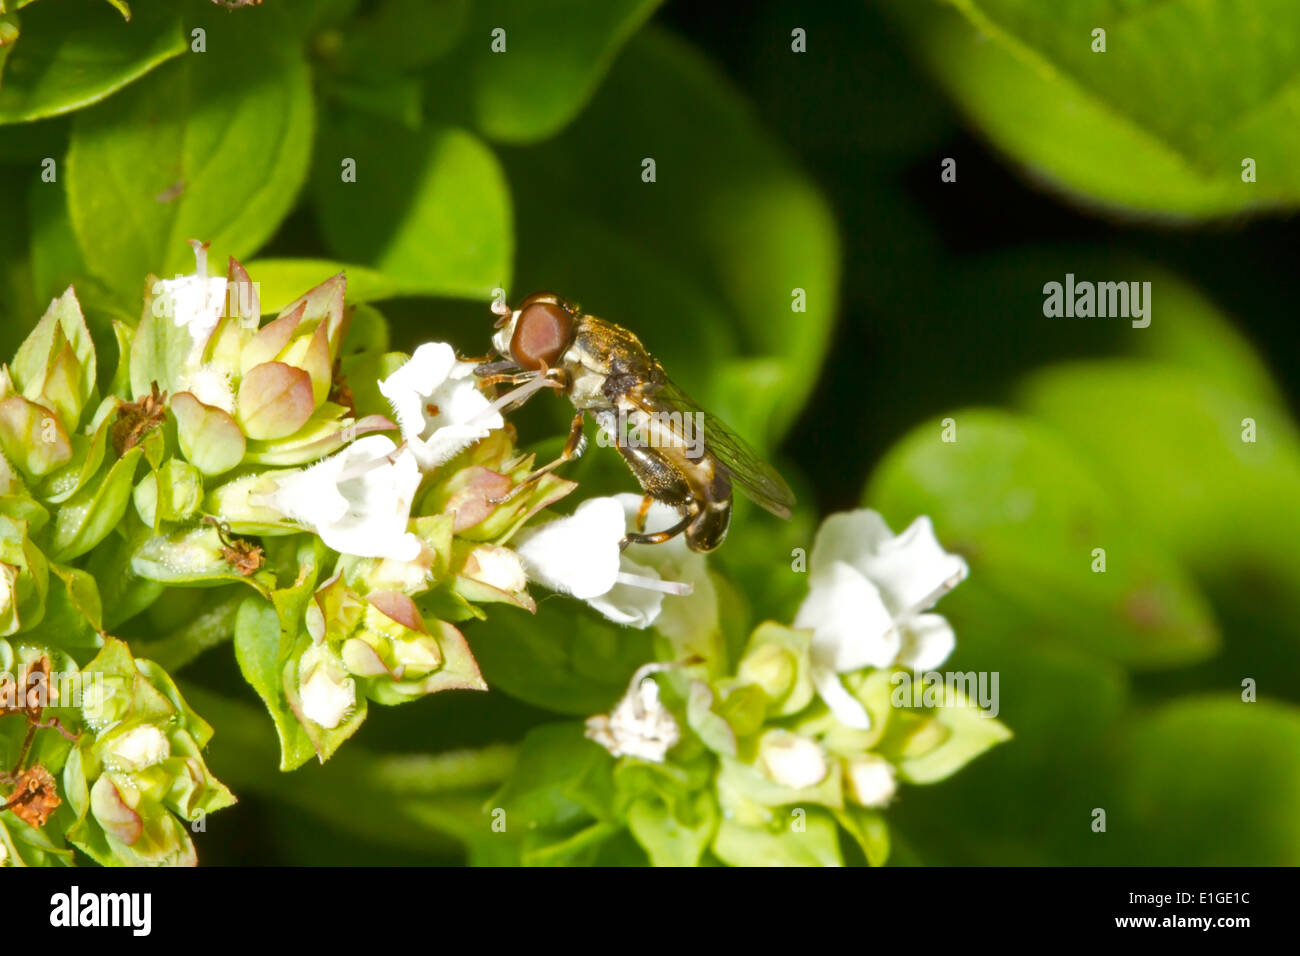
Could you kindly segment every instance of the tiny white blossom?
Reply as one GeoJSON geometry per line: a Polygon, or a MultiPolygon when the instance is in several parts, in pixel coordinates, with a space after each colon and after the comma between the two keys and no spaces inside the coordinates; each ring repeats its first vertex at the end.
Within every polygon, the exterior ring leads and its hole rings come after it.
{"type": "Polygon", "coordinates": [[[864,706],[842,685],[839,675],[866,667],[906,666],[919,671],[939,667],[955,647],[954,633],[943,616],[923,613],[968,575],[963,558],[945,552],[937,540],[929,517],[919,517],[903,532],[895,537],[878,513],[866,509],[829,516],[818,531],[810,557],[810,591],[795,617],[795,627],[812,629],[812,676],[818,692],[839,721],[853,728],[867,729],[871,724],[864,706]]]}
{"type": "Polygon", "coordinates": [[[664,666],[649,663],[634,674],[628,690],[609,715],[594,715],[586,721],[585,736],[595,741],[616,757],[629,756],[653,762],[663,762],[667,753],[680,739],[680,730],[674,718],[660,700],[658,684],[650,675],[664,666]]]}
{"type": "Polygon", "coordinates": [[[196,399],[206,405],[214,407],[233,415],[235,410],[235,394],[227,374],[212,364],[198,366],[186,379],[186,389],[193,394],[196,399]]]}
{"type": "Polygon", "coordinates": [[[521,534],[514,546],[529,577],[549,588],[582,599],[610,620],[637,628],[647,628],[659,617],[665,594],[686,594],[690,590],[679,583],[663,581],[655,570],[632,561],[620,552],[619,545],[626,532],[624,507],[617,497],[597,497],[583,502],[572,515],[557,519],[521,534]]]}
{"type": "Polygon", "coordinates": [[[500,413],[479,389],[474,374],[475,363],[458,361],[451,346],[440,342],[420,345],[408,361],[377,385],[391,405],[403,439],[412,450],[422,469],[429,470],[445,462],[473,443],[487,436],[491,430],[502,428],[505,422],[500,413]]]}
{"type": "Polygon", "coordinates": [[[829,767],[820,745],[810,738],[784,730],[775,730],[765,734],[759,743],[758,762],[769,779],[783,786],[795,789],[803,789],[815,786],[825,779],[829,771],[829,767]]]}
{"type": "Polygon", "coordinates": [[[882,807],[889,803],[896,791],[895,768],[891,763],[881,756],[869,753],[854,757],[846,762],[846,780],[848,795],[857,803],[866,807],[882,807]]]}
{"type": "Polygon", "coordinates": [[[303,716],[325,729],[335,729],[356,704],[355,682],[324,644],[315,644],[304,651],[299,660],[299,693],[303,716]]]}
{"type": "Polygon", "coordinates": [[[150,724],[145,724],[132,729],[113,741],[110,752],[110,760],[122,769],[129,771],[139,771],[160,762],[170,756],[170,747],[168,739],[158,727],[150,724]]]}
{"type": "Polygon", "coordinates": [[[276,489],[266,502],[290,518],[314,529],[327,546],[340,553],[405,561],[414,561],[422,546],[419,538],[407,530],[413,498],[422,476],[414,456],[384,435],[372,435],[359,439],[333,455],[305,469],[275,476],[276,489]]]}
{"type": "Polygon", "coordinates": [[[190,348],[179,368],[172,369],[174,391],[190,391],[203,403],[233,414],[235,398],[227,375],[203,363],[203,355],[209,339],[226,311],[227,279],[221,276],[209,276],[207,272],[207,244],[190,239],[196,262],[195,273],[158,282],[154,287],[153,315],[170,321],[176,328],[186,328],[190,338],[190,348]]]}
{"type": "Polygon", "coordinates": [[[522,562],[518,555],[507,548],[488,545],[480,545],[472,550],[466,560],[464,575],[470,578],[505,592],[520,592],[527,586],[527,579],[522,562]]]}

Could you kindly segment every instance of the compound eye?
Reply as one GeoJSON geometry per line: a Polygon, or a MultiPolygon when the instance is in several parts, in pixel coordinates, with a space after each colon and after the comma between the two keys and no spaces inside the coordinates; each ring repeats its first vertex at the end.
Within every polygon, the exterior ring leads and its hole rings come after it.
{"type": "Polygon", "coordinates": [[[511,356],[523,369],[531,370],[557,366],[572,338],[573,318],[561,305],[548,301],[537,301],[525,304],[521,310],[510,345],[511,356]]]}

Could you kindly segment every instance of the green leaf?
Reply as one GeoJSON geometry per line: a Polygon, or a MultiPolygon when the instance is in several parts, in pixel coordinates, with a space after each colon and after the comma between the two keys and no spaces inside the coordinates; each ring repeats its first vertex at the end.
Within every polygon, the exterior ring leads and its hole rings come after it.
{"type": "MultiPolygon", "coordinates": [[[[268,259],[254,259],[245,266],[250,276],[259,286],[262,314],[276,314],[300,297],[305,289],[311,289],[340,272],[345,273],[347,280],[346,301],[351,304],[364,303],[419,292],[419,283],[406,283],[402,279],[364,266],[323,259],[268,259]]],[[[349,330],[349,341],[355,331],[349,330]]]]}
{"type": "Polygon", "coordinates": [[[221,263],[227,255],[245,259],[267,240],[290,209],[306,174],[311,149],[313,110],[309,73],[301,52],[269,31],[238,26],[254,18],[233,16],[208,28],[207,53],[186,55],[97,108],[77,115],[65,165],[72,226],[89,269],[113,288],[134,298],[145,273],[165,275],[193,272],[193,254],[185,240],[198,237],[211,242],[210,262],[221,263]]]}
{"type": "Polygon", "coordinates": [[[51,546],[52,557],[57,561],[66,562],[87,552],[105,538],[121,520],[131,499],[135,469],[144,451],[137,446],[129,451],[105,470],[101,478],[84,486],[59,508],[55,518],[51,546]]]}
{"type": "Polygon", "coordinates": [[[1106,835],[1102,856],[1106,862],[1148,865],[1251,866],[1295,866],[1300,860],[1300,826],[1294,810],[1300,800],[1300,766],[1293,757],[1300,749],[1300,709],[1266,701],[1247,703],[1235,695],[1189,697],[1166,705],[1136,721],[1122,747],[1124,772],[1121,779],[1119,808],[1108,817],[1106,835]]]}
{"type": "Polygon", "coordinates": [[[1271,627],[1290,636],[1294,631],[1278,625],[1300,614],[1300,579],[1294,558],[1295,542],[1300,536],[1300,510],[1280,504],[1300,500],[1300,434],[1286,412],[1255,394],[1230,392],[1200,373],[1134,361],[1077,363],[1047,370],[1029,379],[1021,389],[1021,404],[1051,423],[1093,462],[1097,474],[1135,522],[1140,522],[1215,590],[1216,597],[1273,609],[1271,627]]]}
{"type": "MultiPolygon", "coordinates": [[[[230,583],[243,583],[257,591],[263,597],[269,597],[275,582],[275,576],[265,569],[247,576],[236,570],[225,557],[218,530],[208,523],[200,526],[149,537],[136,548],[132,555],[130,564],[131,572],[142,578],[166,584],[214,585],[230,583]]],[[[147,482],[154,476],[150,472],[141,482],[147,482]]]]}
{"type": "Polygon", "coordinates": [[[381,0],[347,23],[345,32],[337,34],[337,48],[332,37],[323,44],[326,62],[333,68],[346,73],[379,76],[409,71],[424,66],[449,52],[464,34],[469,6],[468,0],[381,0]]]}
{"type": "Polygon", "coordinates": [[[549,137],[566,125],[587,102],[624,44],[651,15],[661,0],[554,0],[544,6],[522,0],[482,0],[472,6],[462,40],[452,55],[438,61],[426,74],[432,108],[460,123],[468,116],[487,137],[513,143],[531,142],[549,137]]]}
{"type": "Polygon", "coordinates": [[[240,607],[235,624],[235,650],[240,669],[245,679],[261,697],[275,724],[281,747],[280,770],[294,770],[315,756],[313,744],[289,704],[282,685],[282,674],[286,655],[282,652],[280,627],[275,608],[260,598],[249,596],[240,607]]]}
{"type": "Polygon", "coordinates": [[[606,621],[569,600],[558,597],[547,602],[543,611],[535,616],[506,606],[496,607],[489,620],[467,629],[467,636],[488,685],[534,705],[567,714],[586,716],[607,711],[627,690],[627,683],[636,668],[652,658],[650,634],[623,628],[606,621]]]}
{"type": "Polygon", "coordinates": [[[883,815],[879,812],[850,804],[835,813],[837,821],[856,840],[871,866],[884,866],[889,856],[890,844],[889,830],[883,815]]]}
{"type": "Polygon", "coordinates": [[[562,139],[504,155],[516,203],[520,271],[514,298],[545,288],[579,301],[585,310],[633,330],[679,384],[761,451],[791,423],[811,391],[828,340],[839,280],[839,246],[830,209],[818,192],[760,127],[747,104],[694,50],[658,31],[648,28],[631,41],[592,102],[562,139]],[[656,182],[642,181],[644,158],[656,160],[656,182]],[[806,311],[792,312],[796,288],[804,291],[806,311]]]}
{"type": "Polygon", "coordinates": [[[967,115],[998,146],[1042,178],[1080,196],[1083,202],[1180,217],[1212,216],[1275,205],[1294,206],[1300,198],[1300,174],[1290,159],[1300,148],[1300,87],[1295,83],[1297,58],[1293,38],[1300,12],[1289,0],[1265,0],[1245,10],[1227,0],[1134,0],[1120,5],[1108,0],[1084,0],[1061,7],[1024,0],[950,0],[966,19],[935,4],[885,0],[887,8],[906,24],[928,65],[967,115]],[[1242,182],[1242,160],[1248,156],[1258,163],[1258,183],[1242,182]],[[1105,29],[1106,52],[1093,52],[1093,29],[1105,29]]]}
{"type": "Polygon", "coordinates": [[[915,755],[906,755],[899,762],[898,767],[901,778],[915,784],[930,784],[946,779],[989,748],[1012,738],[1010,731],[995,718],[987,716],[974,702],[959,701],[931,710],[931,728],[942,730],[938,744],[915,755]]]}
{"type": "Polygon", "coordinates": [[[613,760],[600,746],[584,738],[582,723],[549,724],[532,729],[523,740],[517,761],[509,779],[491,799],[491,805],[505,809],[508,829],[561,828],[589,819],[606,820],[612,816],[613,785],[612,776],[613,760]]]}
{"type": "Polygon", "coordinates": [[[489,299],[492,289],[508,283],[513,250],[509,190],[494,154],[472,134],[453,128],[431,128],[413,131],[377,117],[343,108],[323,130],[311,187],[323,234],[334,253],[344,259],[367,264],[407,292],[481,299],[489,299]],[[355,181],[344,180],[348,161],[355,163],[355,181]]]}
{"type": "Polygon", "coordinates": [[[24,122],[77,110],[99,101],[150,72],[160,64],[187,51],[177,8],[171,3],[149,2],[137,3],[137,15],[128,24],[102,0],[66,0],[62,3],[43,3],[22,14],[22,35],[4,64],[3,83],[0,87],[0,124],[24,122]]]}
{"type": "Polygon", "coordinates": [[[842,866],[837,828],[828,810],[792,808],[785,819],[774,823],[771,828],[749,826],[724,818],[719,828],[713,847],[714,853],[725,863],[732,866],[758,867],[783,866],[842,866]]]}
{"type": "Polygon", "coordinates": [[[708,792],[699,792],[690,799],[695,819],[688,823],[678,819],[663,799],[655,796],[640,796],[629,805],[626,813],[629,828],[638,842],[646,851],[654,866],[696,866],[713,839],[720,820],[718,808],[712,794],[708,792]]]}
{"type": "Polygon", "coordinates": [[[1217,628],[1206,602],[1180,565],[1151,536],[1119,509],[1077,450],[1052,431],[1028,419],[1004,413],[973,409],[953,411],[956,441],[944,441],[940,422],[922,424],[887,454],[870,481],[863,503],[880,511],[898,532],[919,515],[929,515],[944,546],[967,557],[971,577],[945,599],[939,610],[953,622],[960,643],[963,627],[981,620],[972,610],[994,604],[1000,617],[1043,640],[1059,641],[1140,668],[1197,662],[1211,655],[1218,645],[1217,628]],[[1105,572],[1100,569],[1098,548],[1104,549],[1105,572]]]}
{"type": "Polygon", "coordinates": [[[44,380],[54,372],[54,366],[62,360],[59,354],[66,344],[68,351],[67,369],[75,378],[68,383],[76,412],[71,423],[65,421],[65,426],[73,428],[80,411],[89,401],[95,389],[97,372],[95,348],[73,288],[69,286],[61,296],[52,301],[44,315],[16,353],[11,370],[15,383],[29,398],[38,399],[44,380]]]}

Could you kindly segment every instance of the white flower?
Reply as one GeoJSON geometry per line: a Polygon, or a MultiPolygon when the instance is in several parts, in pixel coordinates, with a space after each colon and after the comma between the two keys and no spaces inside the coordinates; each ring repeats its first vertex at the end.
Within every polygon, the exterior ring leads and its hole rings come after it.
{"type": "MultiPolygon", "coordinates": [[[[687,645],[696,638],[706,638],[717,628],[719,609],[717,592],[708,570],[708,560],[704,554],[690,550],[683,535],[679,535],[662,544],[631,544],[623,551],[625,571],[633,564],[650,568],[662,579],[682,582],[691,589],[688,595],[663,602],[661,612],[654,624],[659,633],[687,645]]],[[[679,523],[681,516],[670,506],[655,500],[647,511],[644,530],[647,534],[665,530],[679,523]]],[[[633,530],[643,499],[642,494],[624,493],[615,496],[623,507],[626,527],[633,530]]]]}
{"type": "Polygon", "coordinates": [[[228,375],[212,364],[198,366],[186,379],[186,389],[203,404],[214,407],[233,415],[235,410],[235,395],[228,375]]]}
{"type": "Polygon", "coordinates": [[[472,550],[466,560],[463,575],[504,592],[520,592],[527,586],[527,579],[521,560],[515,552],[503,547],[487,545],[480,545],[472,550]]]}
{"type": "Polygon", "coordinates": [[[810,591],[795,618],[794,627],[812,629],[812,676],[818,692],[839,721],[853,728],[866,729],[871,725],[866,710],[844,687],[838,675],[868,667],[884,668],[898,664],[921,672],[943,664],[956,643],[949,623],[940,615],[923,613],[968,575],[965,560],[944,551],[935,536],[929,517],[919,517],[902,533],[895,537],[879,514],[866,509],[831,515],[818,530],[810,558],[810,591]]]}
{"type": "Polygon", "coordinates": [[[764,735],[759,744],[758,761],[766,775],[777,784],[794,789],[803,789],[815,786],[825,779],[830,770],[820,745],[812,739],[784,730],[775,730],[764,735]]]}
{"type": "Polygon", "coordinates": [[[209,276],[207,272],[207,244],[190,239],[196,262],[195,273],[157,282],[153,290],[155,295],[153,310],[156,317],[167,319],[177,328],[186,328],[190,337],[190,348],[180,367],[172,370],[174,391],[190,391],[203,403],[233,414],[235,400],[228,376],[203,362],[203,355],[209,339],[226,311],[227,279],[221,276],[209,276]]]}
{"type": "Polygon", "coordinates": [[[846,762],[846,780],[848,793],[851,799],[864,807],[883,807],[893,798],[896,788],[894,766],[881,756],[869,753],[852,758],[846,762]]]}
{"type": "Polygon", "coordinates": [[[427,343],[418,347],[410,359],[377,385],[388,400],[397,419],[403,439],[413,451],[422,469],[429,470],[445,462],[473,443],[487,436],[491,430],[503,427],[504,421],[500,413],[478,388],[474,373],[475,363],[458,361],[451,346],[445,343],[427,343]]]}
{"type": "Polygon", "coordinates": [[[304,651],[299,660],[299,693],[303,716],[325,729],[335,729],[356,704],[355,683],[325,644],[315,644],[304,651]]]}
{"type": "Polygon", "coordinates": [[[655,570],[632,561],[620,552],[619,545],[626,531],[623,505],[617,497],[597,497],[583,502],[572,515],[554,520],[520,535],[515,548],[529,577],[549,588],[584,600],[606,617],[618,623],[638,628],[649,627],[660,614],[665,594],[684,594],[690,591],[683,585],[662,580],[655,570]]]}
{"type": "Polygon", "coordinates": [[[372,434],[351,443],[341,451],[305,469],[275,476],[276,489],[268,498],[268,504],[293,519],[314,529],[327,546],[340,553],[405,561],[415,560],[422,547],[419,537],[407,531],[411,506],[422,476],[415,458],[406,448],[400,449],[387,436],[372,434]]]}
{"type": "Polygon", "coordinates": [[[195,254],[196,268],[194,273],[159,282],[153,289],[158,297],[155,301],[155,315],[168,316],[176,327],[187,327],[193,341],[200,351],[224,314],[227,280],[221,276],[209,276],[207,272],[207,243],[189,240],[195,254]]]}
{"type": "Polygon", "coordinates": [[[130,771],[141,770],[160,762],[170,756],[170,747],[168,739],[158,727],[147,723],[132,729],[112,742],[109,759],[123,769],[130,771]]]}
{"type": "Polygon", "coordinates": [[[638,669],[633,677],[628,690],[609,715],[597,715],[587,719],[585,736],[597,742],[616,757],[630,756],[653,762],[663,762],[667,752],[680,740],[680,731],[674,718],[660,700],[658,683],[649,675],[664,668],[661,664],[648,664],[638,669]]]}

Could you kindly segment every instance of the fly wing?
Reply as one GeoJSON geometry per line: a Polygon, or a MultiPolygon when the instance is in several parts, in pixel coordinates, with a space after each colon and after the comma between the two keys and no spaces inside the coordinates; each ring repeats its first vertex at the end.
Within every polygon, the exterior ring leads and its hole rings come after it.
{"type": "Polygon", "coordinates": [[[772,467],[761,460],[749,445],[716,416],[703,409],[673,382],[665,377],[660,377],[647,388],[647,393],[658,404],[670,410],[685,414],[702,413],[704,417],[703,440],[705,448],[722,464],[734,483],[749,497],[766,510],[784,519],[790,519],[796,499],[786,483],[772,467]]]}

